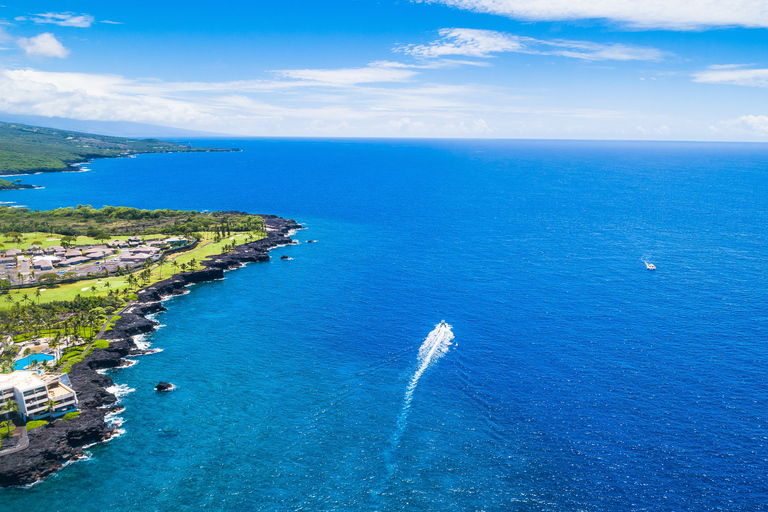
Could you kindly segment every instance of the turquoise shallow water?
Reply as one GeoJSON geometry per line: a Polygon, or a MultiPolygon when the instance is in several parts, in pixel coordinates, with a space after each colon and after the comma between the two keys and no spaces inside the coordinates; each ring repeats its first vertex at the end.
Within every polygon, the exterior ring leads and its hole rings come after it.
{"type": "Polygon", "coordinates": [[[239,210],[280,214],[306,224],[296,239],[319,242],[277,249],[294,260],[247,266],[170,301],[158,319],[164,326],[146,340],[161,351],[110,375],[127,390],[121,438],[89,450],[92,456],[31,489],[0,490],[2,507],[60,510],[646,510],[762,510],[767,502],[766,273],[767,147],[763,145],[491,141],[375,141],[248,140],[215,142],[245,148],[241,154],[159,155],[93,162],[90,172],[25,178],[46,189],[6,192],[2,197],[36,208],[78,204],[239,210]],[[404,397],[417,369],[420,345],[442,318],[453,326],[453,346],[421,374],[405,416],[404,397]],[[151,389],[159,379],[176,383],[177,392],[159,395],[151,389]],[[659,267],[648,273],[642,259],[659,267]]]}

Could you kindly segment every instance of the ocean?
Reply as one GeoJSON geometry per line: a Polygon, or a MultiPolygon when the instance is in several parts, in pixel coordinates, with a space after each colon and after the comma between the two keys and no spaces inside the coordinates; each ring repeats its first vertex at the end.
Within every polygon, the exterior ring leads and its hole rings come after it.
{"type": "Polygon", "coordinates": [[[193,141],[244,150],[234,153],[148,155],[92,162],[88,172],[28,176],[23,180],[45,189],[2,192],[2,199],[41,209],[80,204],[211,210],[238,210],[293,218],[307,227],[294,236],[301,244],[272,250],[272,261],[227,272],[225,280],[195,285],[188,294],[166,301],[167,311],[156,316],[162,327],[143,341],[163,351],[138,358],[134,367],[110,371],[127,409],[114,418],[124,433],[114,440],[88,449],[90,456],[29,489],[0,489],[1,510],[114,511],[669,511],[768,510],[768,404],[766,332],[768,144],[547,141],[326,140],[270,139],[193,141]],[[175,392],[158,394],[152,388],[160,380],[176,384],[175,392]]]}

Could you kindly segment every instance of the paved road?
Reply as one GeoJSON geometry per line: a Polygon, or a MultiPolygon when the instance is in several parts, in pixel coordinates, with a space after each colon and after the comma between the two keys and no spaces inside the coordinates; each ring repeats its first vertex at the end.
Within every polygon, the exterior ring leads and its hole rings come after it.
{"type": "Polygon", "coordinates": [[[26,429],[23,425],[22,427],[17,427],[17,430],[20,429],[20,436],[19,443],[15,447],[8,449],[0,451],[0,456],[2,456],[21,451],[25,449],[29,446],[28,438],[26,429]]]}

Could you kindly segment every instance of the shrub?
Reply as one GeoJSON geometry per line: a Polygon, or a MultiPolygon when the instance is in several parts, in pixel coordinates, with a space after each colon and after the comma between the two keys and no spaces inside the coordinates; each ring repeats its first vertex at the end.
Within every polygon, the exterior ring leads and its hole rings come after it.
{"type": "Polygon", "coordinates": [[[78,416],[80,415],[80,411],[74,411],[66,414],[61,418],[65,421],[68,421],[74,419],[78,416]]]}
{"type": "Polygon", "coordinates": [[[29,431],[43,426],[48,424],[48,421],[42,420],[35,420],[37,421],[32,421],[27,423],[26,426],[26,430],[29,431]]]}
{"type": "Polygon", "coordinates": [[[98,340],[93,343],[93,347],[99,349],[105,349],[109,347],[109,341],[104,339],[99,339],[101,340],[98,340]]]}

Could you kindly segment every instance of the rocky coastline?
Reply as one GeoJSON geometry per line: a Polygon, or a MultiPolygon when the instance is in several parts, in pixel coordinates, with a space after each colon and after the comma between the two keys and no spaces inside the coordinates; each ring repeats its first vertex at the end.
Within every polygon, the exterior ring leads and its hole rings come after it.
{"type": "Polygon", "coordinates": [[[271,260],[268,251],[276,247],[293,244],[290,233],[303,227],[294,221],[271,215],[261,215],[264,219],[268,234],[266,238],[238,246],[230,253],[210,257],[201,263],[204,269],[180,273],[139,291],[137,300],[130,303],[121,313],[112,330],[105,333],[103,337],[111,342],[108,348],[95,350],[80,363],[74,365],[69,373],[70,380],[78,395],[80,415],[68,421],[58,420],[28,432],[29,447],[21,451],[0,456],[0,487],[30,485],[59,470],[66,464],[84,457],[83,449],[93,444],[106,441],[116,435],[117,429],[106,420],[106,415],[119,411],[118,398],[106,389],[115,384],[110,377],[97,371],[126,365],[126,357],[148,353],[135,345],[133,337],[156,330],[157,323],[146,316],[166,309],[161,302],[164,298],[185,293],[188,285],[224,278],[224,271],[238,268],[249,262],[265,262],[271,260]]]}

